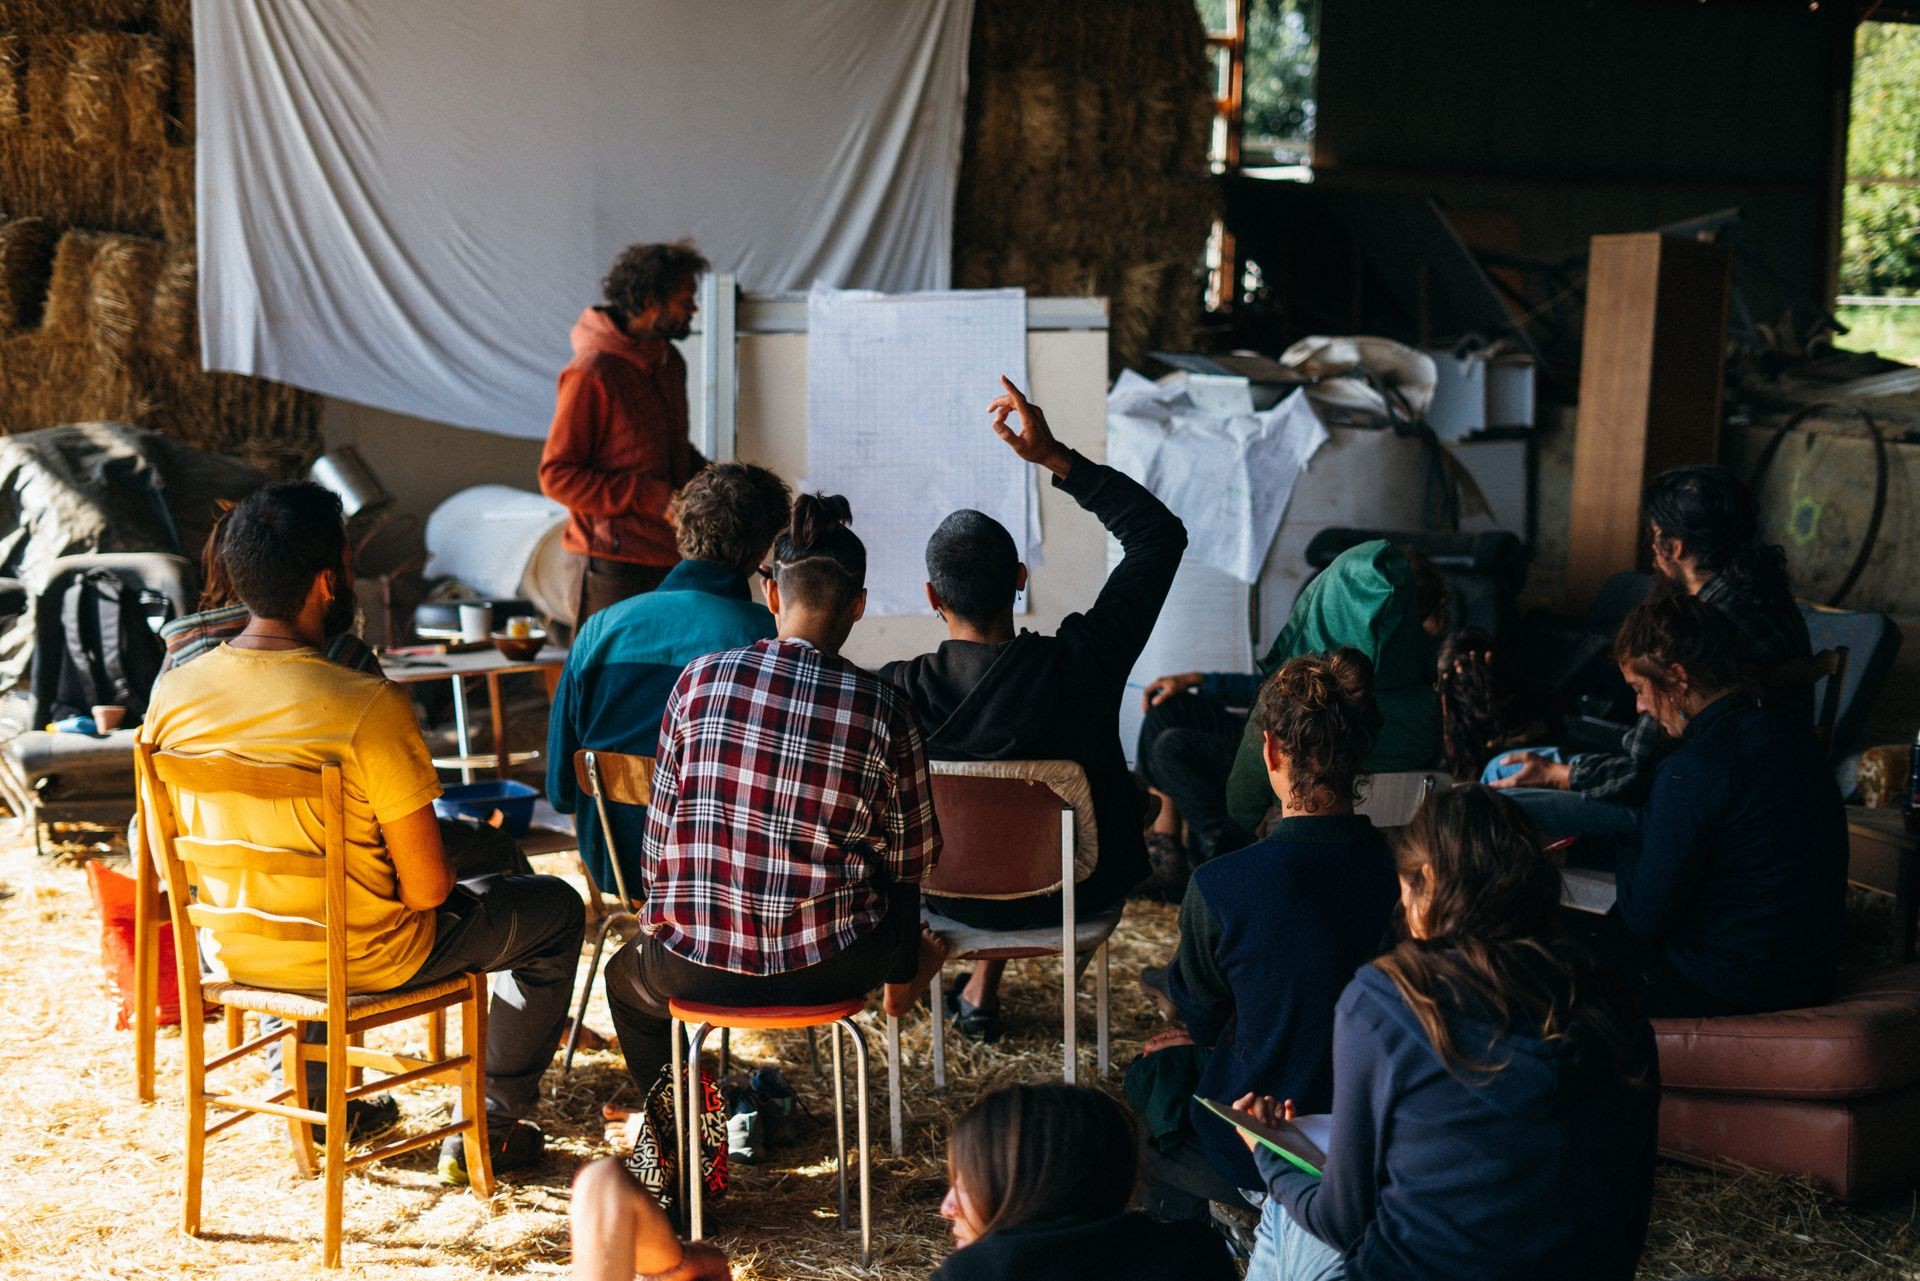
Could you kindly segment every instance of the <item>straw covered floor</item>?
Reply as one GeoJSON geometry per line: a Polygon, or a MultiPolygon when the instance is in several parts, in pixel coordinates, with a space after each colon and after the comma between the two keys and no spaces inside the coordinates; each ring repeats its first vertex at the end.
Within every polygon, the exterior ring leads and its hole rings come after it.
{"type": "MultiPolygon", "coordinates": [[[[180,1235],[180,1038],[169,1028],[160,1037],[159,1103],[144,1107],[132,1101],[131,1034],[116,1031],[99,961],[99,928],[77,859],[101,855],[101,847],[68,843],[61,857],[35,858],[31,840],[7,822],[0,857],[0,985],[0,1116],[0,1275],[39,1278],[304,1275],[316,1265],[321,1219],[320,1183],[297,1176],[280,1125],[257,1118],[210,1142],[203,1239],[180,1235]]],[[[1051,961],[1015,966],[1007,988],[1014,1012],[1006,1042],[986,1049],[949,1037],[949,1086],[932,1088],[926,1015],[905,1024],[907,1154],[887,1154],[883,1024],[872,1019],[875,1251],[872,1270],[859,1268],[857,1236],[835,1228],[829,1083],[810,1077],[800,1035],[737,1036],[735,1057],[748,1063],[779,1062],[818,1121],[765,1165],[735,1169],[733,1191],[710,1211],[711,1236],[734,1253],[736,1278],[926,1278],[950,1248],[938,1207],[945,1185],[943,1138],[954,1115],[995,1084],[1058,1075],[1057,968],[1051,961]]],[[[566,1271],[568,1182],[579,1163],[602,1154],[600,1104],[637,1101],[614,1052],[582,1053],[570,1078],[551,1071],[538,1119],[549,1135],[549,1157],[535,1172],[505,1177],[490,1205],[435,1181],[430,1153],[418,1153],[348,1176],[344,1276],[422,1281],[492,1275],[558,1276],[566,1271]]],[[[1644,1277],[1725,1276],[1889,1278],[1920,1276],[1920,1252],[1908,1203],[1848,1210],[1801,1183],[1758,1175],[1715,1174],[1662,1165],[1644,1277]]],[[[1162,1023],[1133,980],[1140,966],[1164,959],[1176,934],[1173,908],[1135,903],[1115,943],[1113,1001],[1115,1074],[1162,1023]]],[[[401,1094],[407,1121],[430,1127],[449,1115],[451,1090],[429,1088],[401,1094]]],[[[1085,1009],[1083,1072],[1092,1073],[1092,1018],[1085,1009]]],[[[604,1003],[597,998],[588,1024],[608,1031],[604,1003]]],[[[541,860],[549,870],[567,870],[570,855],[541,860]]]]}

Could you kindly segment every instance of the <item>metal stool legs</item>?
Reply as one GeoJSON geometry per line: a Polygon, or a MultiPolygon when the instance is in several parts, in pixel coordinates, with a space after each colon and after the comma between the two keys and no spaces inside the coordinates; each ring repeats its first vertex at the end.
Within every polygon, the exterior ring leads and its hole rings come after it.
{"type": "MultiPolygon", "coordinates": [[[[832,1052],[834,1071],[839,1216],[842,1229],[847,1226],[849,1203],[846,1164],[847,1159],[844,1068],[841,1033],[852,1039],[856,1076],[856,1132],[859,1151],[861,1262],[866,1267],[871,1259],[871,1152],[868,1115],[870,1066],[867,1046],[855,1021],[848,1017],[833,1023],[832,1052]]],[[[686,1203],[689,1207],[689,1239],[700,1240],[704,1235],[704,1188],[700,1174],[702,1157],[699,1125],[689,1108],[702,1105],[699,1071],[702,1047],[714,1024],[703,1022],[694,1029],[684,1063],[684,1087],[681,1083],[683,1066],[678,1033],[673,1036],[673,1073],[676,1084],[676,1138],[682,1138],[687,1159],[683,1173],[686,1203]]]]}
{"type": "MultiPolygon", "coordinates": [[[[595,944],[569,1032],[563,1059],[563,1076],[569,1074],[580,1036],[595,977],[599,974],[601,961],[608,934],[620,912],[608,911],[600,920],[595,944]]],[[[592,896],[597,900],[598,893],[592,896]]]]}

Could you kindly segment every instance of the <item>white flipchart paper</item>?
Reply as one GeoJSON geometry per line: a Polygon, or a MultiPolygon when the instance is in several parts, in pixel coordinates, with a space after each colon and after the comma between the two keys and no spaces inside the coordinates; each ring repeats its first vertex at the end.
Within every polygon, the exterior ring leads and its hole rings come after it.
{"type": "Polygon", "coordinates": [[[1029,565],[1036,563],[1038,497],[1033,465],[1019,459],[992,431],[987,405],[1002,392],[1001,375],[1026,389],[1026,294],[1020,289],[885,294],[815,287],[810,297],[808,331],[808,476],[815,491],[845,494],[868,555],[868,615],[926,615],[924,548],[935,527],[953,510],[973,507],[1007,527],[1029,565]]]}

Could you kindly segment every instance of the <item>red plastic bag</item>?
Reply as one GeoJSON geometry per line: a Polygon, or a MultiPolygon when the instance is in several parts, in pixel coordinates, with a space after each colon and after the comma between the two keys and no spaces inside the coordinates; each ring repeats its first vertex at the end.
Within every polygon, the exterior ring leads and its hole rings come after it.
{"type": "MultiPolygon", "coordinates": [[[[132,1025],[136,967],[135,938],[135,883],[132,878],[109,869],[96,859],[85,864],[89,887],[101,920],[102,963],[108,990],[119,998],[114,1027],[123,1031],[132,1025]]],[[[158,926],[159,952],[158,996],[158,1025],[177,1025],[180,1020],[178,987],[172,926],[166,914],[165,897],[161,896],[158,926]]]]}

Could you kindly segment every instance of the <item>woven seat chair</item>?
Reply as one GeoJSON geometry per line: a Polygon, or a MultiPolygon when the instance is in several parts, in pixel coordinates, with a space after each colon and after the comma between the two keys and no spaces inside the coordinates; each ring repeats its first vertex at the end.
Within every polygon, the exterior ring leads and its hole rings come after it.
{"type": "MultiPolygon", "coordinates": [[[[493,1193],[483,1085],[488,990],[486,974],[474,973],[417,988],[352,995],[347,963],[345,826],[341,768],[331,763],[317,769],[250,762],[229,756],[186,756],[140,743],[136,758],[147,841],[165,883],[175,939],[190,940],[196,928],[211,926],[290,941],[325,942],[328,984],[325,993],[280,990],[231,982],[203,982],[195,947],[176,947],[185,1059],[186,1150],[182,1228],[189,1235],[199,1235],[205,1140],[256,1114],[280,1117],[288,1123],[296,1163],[304,1175],[325,1174],[322,1266],[340,1266],[344,1175],[350,1170],[462,1134],[471,1188],[484,1202],[493,1193]],[[202,796],[232,794],[266,799],[317,801],[322,825],[323,854],[204,840],[180,832],[174,793],[202,796]],[[389,1089],[449,1078],[458,1082],[464,1119],[347,1157],[348,1103],[389,1089]],[[324,909],[319,920],[228,911],[195,898],[212,873],[243,866],[324,880],[324,909]],[[461,1052],[457,1056],[420,1058],[369,1049],[359,1042],[372,1029],[456,1007],[462,1008],[461,1052]],[[207,1076],[271,1046],[281,1041],[283,1087],[267,1099],[209,1088],[207,1076]],[[282,1028],[206,1057],[204,1022],[194,1015],[206,1003],[286,1020],[282,1028]],[[320,1061],[328,1064],[325,1106],[315,1109],[307,1096],[305,1065],[320,1061]],[[301,1035],[308,1024],[325,1024],[326,1045],[308,1044],[301,1035]],[[322,1161],[315,1161],[313,1125],[327,1127],[322,1161]],[[368,1069],[387,1075],[366,1085],[356,1079],[368,1069]],[[234,1112],[209,1125],[211,1109],[234,1112]]],[[[229,1019],[229,1041],[238,1038],[229,1019]]]]}

